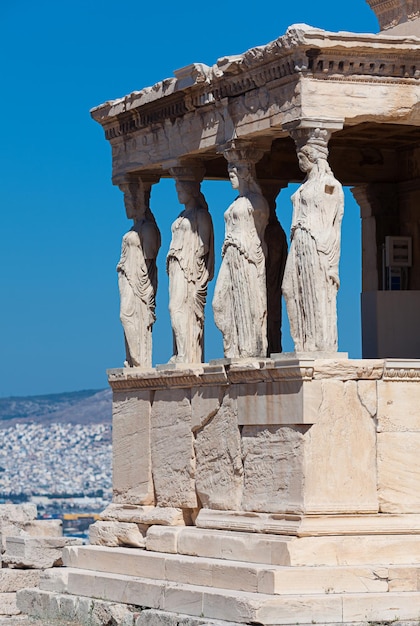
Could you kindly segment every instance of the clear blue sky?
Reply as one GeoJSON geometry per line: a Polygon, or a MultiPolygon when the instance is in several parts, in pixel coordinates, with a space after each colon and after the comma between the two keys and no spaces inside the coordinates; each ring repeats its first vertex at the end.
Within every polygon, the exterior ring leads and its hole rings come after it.
{"type": "MultiPolygon", "coordinates": [[[[157,3],[128,0],[120,4],[106,0],[4,0],[0,6],[1,109],[0,176],[1,227],[0,232],[1,282],[0,331],[0,396],[40,394],[106,387],[105,369],[122,366],[124,355],[115,266],[119,258],[121,237],[131,224],[126,220],[121,191],[111,185],[111,155],[101,127],[90,118],[89,110],[107,100],[114,99],[173,75],[173,71],[195,61],[211,65],[221,56],[240,53],[254,46],[265,44],[283,34],[289,25],[302,22],[333,31],[378,32],[377,19],[364,0],[350,0],[339,5],[331,0],[305,0],[281,4],[276,0],[248,4],[214,2],[201,4],[191,0],[178,4],[163,0],[157,3]]],[[[344,223],[339,302],[339,348],[355,357],[360,356],[360,211],[348,193],[344,223]]],[[[163,181],[154,187],[151,204],[163,236],[159,262],[159,288],[154,339],[154,361],[161,364],[170,358],[172,342],[168,313],[165,259],[170,237],[170,225],[180,210],[172,181],[163,181]]],[[[228,183],[208,183],[203,186],[216,227],[216,255],[219,261],[223,226],[222,213],[235,196],[228,183]]],[[[206,359],[222,356],[221,334],[212,325],[209,309],[206,359]]],[[[290,224],[291,209],[288,191],[283,191],[278,202],[278,213],[287,232],[290,224]]],[[[290,337],[283,348],[292,351],[290,337]]]]}

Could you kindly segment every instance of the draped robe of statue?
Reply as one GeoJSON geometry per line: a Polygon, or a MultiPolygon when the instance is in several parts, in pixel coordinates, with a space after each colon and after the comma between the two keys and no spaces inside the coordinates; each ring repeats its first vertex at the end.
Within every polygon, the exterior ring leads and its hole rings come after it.
{"type": "Polygon", "coordinates": [[[183,210],[172,226],[172,239],[167,257],[167,269],[169,277],[169,304],[171,320],[174,336],[174,352],[173,361],[178,362],[198,363],[203,361],[204,337],[204,310],[206,299],[208,282],[213,278],[214,270],[214,240],[212,220],[207,208],[200,207],[183,210]]]}
{"type": "Polygon", "coordinates": [[[160,245],[160,234],[154,219],[147,217],[136,222],[132,229],[123,236],[121,257],[117,267],[120,296],[120,318],[123,325],[126,349],[126,357],[125,366],[130,367],[136,366],[151,367],[152,363],[152,327],[155,321],[155,299],[157,287],[157,275],[156,258],[160,245]]]}
{"type": "Polygon", "coordinates": [[[337,352],[337,322],[336,299],[339,283],[338,272],[340,252],[341,220],[343,216],[344,198],[341,185],[333,176],[325,159],[321,159],[321,168],[314,165],[305,180],[292,197],[293,209],[291,243],[286,265],[282,288],[286,301],[291,333],[297,352],[317,351],[328,352],[337,352]]]}
{"type": "Polygon", "coordinates": [[[268,205],[261,194],[250,194],[246,196],[239,196],[229,207],[225,213],[225,238],[222,251],[223,259],[216,283],[213,302],[214,319],[223,336],[225,358],[265,357],[267,353],[267,310],[265,256],[262,240],[269,213],[268,205]],[[261,221],[262,237],[258,234],[257,227],[261,221]]]}

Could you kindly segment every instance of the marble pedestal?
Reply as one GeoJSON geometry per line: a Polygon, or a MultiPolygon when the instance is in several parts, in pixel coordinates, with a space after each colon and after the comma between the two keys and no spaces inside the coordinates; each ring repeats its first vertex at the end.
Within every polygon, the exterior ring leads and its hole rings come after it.
{"type": "Polygon", "coordinates": [[[113,453],[114,457],[113,502],[91,528],[91,546],[65,549],[63,572],[46,574],[39,590],[20,593],[21,609],[35,616],[51,618],[57,606],[69,606],[80,623],[85,623],[77,611],[86,604],[85,599],[126,608],[128,614],[117,624],[177,624],[182,614],[186,624],[237,623],[285,624],[366,624],[373,621],[413,622],[420,614],[420,490],[420,361],[386,360],[350,360],[346,358],[311,358],[301,354],[295,358],[276,358],[146,370],[138,368],[111,370],[108,377],[114,393],[113,453]]]}
{"type": "MultiPolygon", "coordinates": [[[[208,527],[213,512],[215,520],[251,517],[251,513],[271,514],[271,519],[295,520],[314,515],[369,515],[381,513],[420,513],[420,498],[414,485],[419,475],[414,457],[404,470],[395,471],[408,454],[415,454],[415,444],[420,432],[420,415],[417,407],[420,387],[420,362],[310,358],[301,358],[255,360],[156,370],[128,369],[109,371],[109,378],[114,394],[113,466],[114,504],[162,507],[181,509],[185,518],[205,520],[208,527]]],[[[283,532],[290,533],[292,526],[286,524],[283,532]]]]}

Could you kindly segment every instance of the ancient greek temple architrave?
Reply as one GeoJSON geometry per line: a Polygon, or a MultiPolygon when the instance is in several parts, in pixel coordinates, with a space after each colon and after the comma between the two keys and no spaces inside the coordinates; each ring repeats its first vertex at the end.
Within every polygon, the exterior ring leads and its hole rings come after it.
{"type": "Polygon", "coordinates": [[[386,30],[378,35],[327,32],[302,25],[291,26],[285,35],[266,45],[251,49],[240,55],[220,58],[212,68],[198,62],[176,71],[174,77],[95,108],[91,114],[103,127],[112,148],[113,182],[119,186],[135,175],[147,182],[170,176],[172,167],[186,165],[191,161],[203,168],[205,179],[220,180],[228,178],[227,162],[222,153],[231,142],[245,142],[261,151],[262,157],[256,164],[257,179],[269,203],[273,206],[276,193],[290,182],[302,181],[303,175],[299,168],[295,143],[298,134],[320,128],[329,132],[329,163],[336,178],[344,185],[350,186],[361,209],[363,250],[362,255],[363,294],[362,300],[363,353],[365,357],[420,357],[420,334],[417,321],[420,308],[420,240],[419,217],[420,195],[420,106],[419,102],[420,44],[418,39],[405,34],[419,29],[415,11],[398,27],[398,2],[370,1],[386,30]],[[393,34],[394,28],[405,28],[404,38],[393,34]]]}

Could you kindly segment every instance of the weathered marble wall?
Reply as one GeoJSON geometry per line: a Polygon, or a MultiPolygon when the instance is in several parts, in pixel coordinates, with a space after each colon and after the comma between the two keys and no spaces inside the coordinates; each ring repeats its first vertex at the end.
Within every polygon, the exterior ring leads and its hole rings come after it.
{"type": "Polygon", "coordinates": [[[274,516],[331,515],[365,515],[381,513],[420,513],[420,497],[416,488],[420,472],[420,362],[335,359],[282,359],[277,360],[240,361],[226,365],[199,365],[192,369],[177,367],[160,371],[135,368],[110,371],[110,382],[114,389],[114,502],[121,505],[168,507],[185,511],[184,519],[194,519],[201,508],[220,516],[221,512],[245,515],[268,514],[274,516]]]}

